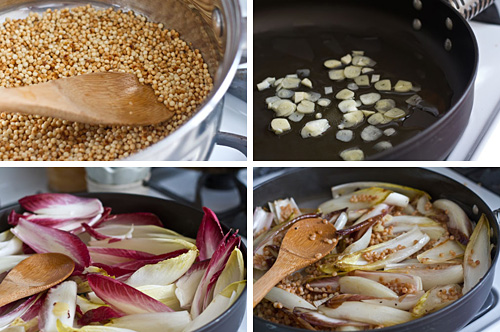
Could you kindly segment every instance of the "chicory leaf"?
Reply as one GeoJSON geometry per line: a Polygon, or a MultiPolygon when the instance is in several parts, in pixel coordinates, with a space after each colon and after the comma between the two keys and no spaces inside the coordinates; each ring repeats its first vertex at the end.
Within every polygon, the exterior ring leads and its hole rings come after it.
{"type": "Polygon", "coordinates": [[[123,316],[123,314],[117,311],[110,307],[106,306],[102,306],[86,311],[84,315],[78,320],[78,325],[88,325],[92,323],[102,322],[107,321],[114,318],[118,318],[123,316]]]}
{"type": "Polygon", "coordinates": [[[97,199],[80,197],[68,194],[52,193],[44,193],[25,197],[19,200],[20,205],[26,210],[37,214],[57,216],[70,216],[76,219],[81,219],[93,217],[103,212],[104,210],[101,202],[97,199]]]}
{"type": "Polygon", "coordinates": [[[231,254],[226,264],[215,285],[213,293],[218,294],[231,284],[240,281],[244,279],[244,260],[241,251],[236,247],[231,254]]]}
{"type": "Polygon", "coordinates": [[[206,260],[204,261],[194,263],[191,267],[175,284],[177,287],[175,293],[180,303],[181,308],[187,309],[191,306],[195,293],[202,278],[211,260],[206,260]]]}
{"type": "Polygon", "coordinates": [[[39,323],[38,325],[41,331],[48,332],[57,332],[56,322],[60,321],[64,324],[72,328],[74,321],[76,308],[77,286],[74,281],[66,281],[50,289],[40,310],[39,319],[39,323]]]}
{"type": "Polygon", "coordinates": [[[107,326],[130,329],[139,332],[182,332],[191,321],[190,314],[186,311],[180,311],[178,312],[152,313],[146,314],[138,314],[125,316],[121,318],[115,319],[107,326]]]}
{"type": "Polygon", "coordinates": [[[211,258],[214,253],[217,249],[224,237],[224,235],[219,222],[214,212],[206,207],[203,207],[204,214],[205,213],[198,231],[196,241],[196,245],[200,252],[199,256],[199,260],[202,261],[211,258]]]}
{"type": "Polygon", "coordinates": [[[137,213],[130,213],[113,215],[109,215],[104,218],[102,218],[99,222],[95,224],[95,227],[101,227],[105,225],[124,225],[128,226],[133,225],[153,225],[163,227],[163,224],[159,218],[155,214],[151,213],[143,212],[137,213]]]}

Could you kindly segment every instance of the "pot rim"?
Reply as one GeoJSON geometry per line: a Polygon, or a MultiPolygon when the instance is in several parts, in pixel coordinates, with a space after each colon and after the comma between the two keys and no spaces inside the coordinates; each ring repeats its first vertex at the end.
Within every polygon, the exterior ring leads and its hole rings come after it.
{"type": "MultiPolygon", "coordinates": [[[[375,331],[390,331],[394,328],[419,327],[425,320],[429,320],[435,317],[439,317],[444,310],[451,311],[465,302],[482,288],[485,283],[487,283],[487,276],[495,277],[494,276],[496,265],[500,252],[500,225],[493,210],[488,206],[480,196],[463,184],[443,174],[427,169],[421,168],[425,172],[452,181],[470,194],[476,196],[479,201],[488,207],[489,211],[480,211],[483,213],[487,213],[492,215],[494,219],[489,222],[491,228],[495,228],[499,237],[494,245],[493,252],[494,256],[492,260],[491,265],[484,277],[466,294],[459,299],[444,307],[434,312],[419,318],[405,323],[378,329],[375,331]]],[[[310,168],[301,167],[287,171],[254,187],[253,191],[260,189],[264,186],[269,184],[274,181],[279,181],[284,177],[293,174],[298,173],[310,168]]],[[[261,322],[264,324],[270,324],[281,328],[285,328],[291,331],[303,332],[308,330],[288,326],[286,325],[274,323],[254,315],[253,319],[261,322]]],[[[360,168],[356,168],[358,171],[364,169],[361,166],[360,168]]],[[[339,169],[334,167],[331,169],[339,169]]]]}

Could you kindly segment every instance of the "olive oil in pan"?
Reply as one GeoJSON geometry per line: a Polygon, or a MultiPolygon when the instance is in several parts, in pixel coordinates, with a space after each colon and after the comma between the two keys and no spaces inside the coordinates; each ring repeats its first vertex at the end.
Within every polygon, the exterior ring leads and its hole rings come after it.
{"type": "MultiPolygon", "coordinates": [[[[432,62],[432,56],[426,53],[412,35],[396,32],[388,37],[386,32],[383,38],[373,37],[383,35],[374,29],[369,36],[355,34],[336,28],[301,27],[273,32],[258,33],[254,37],[254,160],[341,160],[339,153],[347,149],[357,147],[364,151],[365,158],[378,153],[374,145],[381,141],[388,141],[395,146],[417,134],[439,119],[450,106],[453,93],[445,78],[445,75],[437,63],[432,62]],[[385,125],[377,125],[379,129],[395,128],[397,133],[390,137],[384,136],[372,142],[364,142],[360,136],[362,129],[369,125],[365,119],[364,123],[354,128],[348,128],[354,131],[354,139],[347,143],[336,140],[337,127],[342,121],[342,115],[337,106],[340,101],[335,98],[336,93],[345,88],[352,79],[339,82],[329,80],[328,69],[322,64],[329,59],[338,59],[354,50],[364,51],[365,55],[376,61],[375,71],[368,74],[370,78],[372,74],[380,74],[380,79],[390,79],[393,86],[399,80],[409,81],[422,88],[417,94],[424,99],[424,107],[411,107],[405,101],[415,92],[403,93],[385,92],[377,91],[372,85],[355,91],[357,100],[361,94],[373,92],[381,93],[382,99],[392,99],[396,101],[396,107],[406,110],[411,115],[403,121],[399,120],[385,125]],[[327,119],[331,127],[321,137],[302,138],[300,131],[306,123],[316,119],[315,114],[307,114],[299,123],[291,122],[292,130],[278,136],[270,130],[270,123],[275,116],[273,111],[268,109],[265,99],[276,94],[275,87],[258,92],[255,85],[268,77],[278,78],[295,73],[299,69],[310,69],[309,79],[314,83],[312,90],[302,85],[294,91],[318,92],[325,98],[331,99],[332,103],[327,107],[315,106],[315,110],[321,113],[323,119],[327,119]],[[326,95],[324,88],[332,85],[334,93],[326,95]]],[[[360,106],[359,110],[374,110],[373,106],[360,106]]]]}

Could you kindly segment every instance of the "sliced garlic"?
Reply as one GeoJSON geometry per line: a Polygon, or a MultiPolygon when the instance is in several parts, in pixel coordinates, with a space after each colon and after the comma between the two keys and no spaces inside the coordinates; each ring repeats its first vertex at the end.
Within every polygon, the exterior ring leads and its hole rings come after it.
{"type": "Polygon", "coordinates": [[[413,86],[411,82],[402,80],[399,80],[394,87],[394,90],[397,92],[407,92],[411,91],[413,86]]]}
{"type": "Polygon", "coordinates": [[[376,150],[379,151],[383,151],[389,149],[391,149],[393,147],[391,143],[387,141],[382,141],[377,143],[372,147],[376,150]]]}
{"type": "Polygon", "coordinates": [[[344,76],[347,78],[355,78],[361,75],[361,68],[356,66],[347,66],[344,70],[344,76]]]}
{"type": "Polygon", "coordinates": [[[361,107],[362,106],[362,102],[359,100],[355,100],[356,104],[356,107],[361,107]]]}
{"type": "Polygon", "coordinates": [[[302,100],[298,106],[297,107],[297,111],[301,113],[307,114],[314,113],[315,104],[313,102],[306,100],[302,100]]]}
{"type": "Polygon", "coordinates": [[[370,81],[368,75],[363,75],[356,77],[354,80],[357,85],[361,87],[365,87],[370,85],[370,81]]]}
{"type": "Polygon", "coordinates": [[[277,87],[278,86],[283,82],[284,78],[280,78],[278,79],[274,82],[273,87],[277,87]]]}
{"type": "Polygon", "coordinates": [[[390,99],[384,99],[377,101],[377,103],[375,105],[375,109],[380,112],[386,112],[392,109],[396,106],[396,102],[394,100],[390,99]]]}
{"type": "Polygon", "coordinates": [[[291,89],[298,88],[300,84],[301,80],[299,78],[291,77],[285,77],[281,84],[284,89],[291,89]]]}
{"type": "Polygon", "coordinates": [[[394,108],[384,113],[384,115],[385,117],[393,119],[397,119],[406,116],[406,113],[402,110],[398,108],[394,108]]]}
{"type": "Polygon", "coordinates": [[[345,100],[341,102],[338,105],[339,110],[343,113],[351,112],[359,110],[357,108],[356,101],[352,100],[345,100]]]}
{"type": "Polygon", "coordinates": [[[354,50],[352,52],[353,56],[362,56],[366,53],[364,51],[354,50]]]}
{"type": "Polygon", "coordinates": [[[376,74],[373,74],[371,79],[371,83],[375,83],[379,81],[380,81],[380,75],[376,74]]]}
{"type": "Polygon", "coordinates": [[[354,137],[354,132],[351,130],[339,130],[336,134],[336,139],[343,142],[350,142],[354,137]]]}
{"type": "Polygon", "coordinates": [[[276,114],[276,116],[281,117],[286,117],[292,114],[297,109],[297,105],[296,105],[292,102],[289,100],[282,100],[279,102],[277,102],[273,104],[273,108],[276,114]]]}
{"type": "Polygon", "coordinates": [[[407,103],[412,106],[416,106],[421,103],[423,99],[420,96],[416,94],[406,100],[406,104],[407,103]]]}
{"type": "Polygon", "coordinates": [[[316,119],[321,119],[322,117],[322,113],[316,113],[315,116],[316,119]]]}
{"type": "Polygon", "coordinates": [[[268,108],[273,110],[276,111],[278,107],[284,100],[283,100],[278,97],[277,98],[277,99],[272,101],[271,103],[268,103],[268,108]]]}
{"type": "Polygon", "coordinates": [[[366,94],[360,95],[360,99],[363,104],[366,105],[372,105],[374,104],[381,99],[381,95],[377,93],[370,93],[366,94]]]}
{"type": "Polygon", "coordinates": [[[347,149],[349,150],[345,150],[340,153],[340,157],[345,161],[360,161],[364,160],[364,154],[362,150],[358,149],[347,149]]]}
{"type": "Polygon", "coordinates": [[[286,78],[298,78],[298,76],[295,72],[295,74],[289,74],[284,77],[286,78]]]}
{"type": "Polygon", "coordinates": [[[305,115],[302,113],[295,111],[297,112],[295,112],[289,116],[288,117],[289,120],[295,122],[300,122],[303,118],[305,115]]]}
{"type": "Polygon", "coordinates": [[[374,111],[362,110],[363,113],[365,117],[368,117],[376,113],[374,111]]]}
{"type": "Polygon", "coordinates": [[[363,67],[367,66],[370,67],[374,67],[376,64],[376,62],[370,58],[366,56],[363,56],[357,55],[353,57],[352,62],[353,65],[363,67]]]}
{"type": "Polygon", "coordinates": [[[278,101],[281,100],[280,98],[276,96],[272,96],[272,97],[265,98],[267,99],[265,100],[267,105],[268,105],[268,108],[271,108],[271,106],[273,103],[278,101]]]}
{"type": "Polygon", "coordinates": [[[378,128],[372,125],[365,127],[361,133],[361,137],[365,142],[369,142],[374,141],[381,137],[382,135],[382,131],[378,128]]]}
{"type": "Polygon", "coordinates": [[[345,65],[349,65],[350,64],[352,60],[352,56],[349,54],[345,55],[345,56],[341,58],[341,62],[345,65]]]}
{"type": "Polygon", "coordinates": [[[376,125],[381,124],[385,121],[385,118],[383,114],[381,113],[376,113],[374,114],[368,118],[367,122],[372,125],[376,125]]]}
{"type": "Polygon", "coordinates": [[[327,119],[320,119],[318,120],[314,120],[306,123],[304,127],[302,128],[301,132],[301,136],[304,138],[313,137],[317,137],[323,134],[330,126],[327,119]]]}
{"type": "Polygon", "coordinates": [[[314,103],[315,102],[317,101],[321,98],[321,94],[320,94],[316,92],[311,92],[307,93],[306,99],[314,103]]]}
{"type": "Polygon", "coordinates": [[[279,98],[286,99],[291,98],[293,97],[295,93],[293,91],[286,89],[282,89],[276,93],[279,98]]]}
{"type": "Polygon", "coordinates": [[[353,91],[357,91],[359,88],[357,84],[353,82],[352,82],[348,84],[347,87],[348,89],[353,91]]]}
{"type": "Polygon", "coordinates": [[[301,84],[307,87],[312,88],[313,86],[311,80],[307,78],[304,78],[301,82],[301,84]]]}
{"type": "Polygon", "coordinates": [[[375,88],[376,89],[380,91],[390,91],[391,89],[391,81],[387,79],[385,80],[383,80],[376,82],[374,86],[375,88]]]}
{"type": "Polygon", "coordinates": [[[395,134],[396,133],[396,129],[392,128],[389,128],[385,129],[383,133],[384,133],[385,136],[391,136],[395,134]]]}
{"type": "Polygon", "coordinates": [[[257,84],[257,87],[258,91],[262,91],[267,89],[271,86],[269,82],[266,80],[263,81],[257,84]]]}
{"type": "Polygon", "coordinates": [[[344,120],[343,122],[344,128],[350,128],[355,126],[363,122],[364,118],[364,116],[363,112],[359,111],[352,111],[354,112],[350,112],[343,115],[344,120]]]}
{"type": "Polygon", "coordinates": [[[354,96],[355,95],[353,91],[347,89],[343,89],[337,93],[335,97],[338,99],[343,100],[345,100],[352,99],[354,96]]]}
{"type": "Polygon", "coordinates": [[[300,103],[301,101],[306,99],[308,94],[307,92],[295,92],[294,97],[294,102],[296,103],[300,103]]]}
{"type": "Polygon", "coordinates": [[[333,70],[329,71],[329,78],[332,80],[336,81],[340,81],[344,79],[345,79],[344,70],[342,69],[338,70],[333,70]]]}
{"type": "Polygon", "coordinates": [[[330,59],[325,61],[324,64],[325,67],[330,69],[337,68],[342,66],[342,62],[334,59],[330,59]]]}
{"type": "Polygon", "coordinates": [[[326,107],[330,105],[331,104],[331,100],[324,98],[320,98],[322,99],[319,99],[317,103],[318,103],[319,106],[326,107]]]}
{"type": "Polygon", "coordinates": [[[372,68],[366,67],[362,69],[362,73],[365,74],[369,73],[374,71],[374,69],[372,68]]]}
{"type": "Polygon", "coordinates": [[[291,128],[290,124],[287,119],[280,118],[276,118],[271,121],[271,127],[273,131],[277,134],[282,134],[283,132],[291,130],[291,128]]]}
{"type": "Polygon", "coordinates": [[[329,86],[324,88],[325,92],[325,95],[332,94],[333,92],[333,87],[329,86]]]}

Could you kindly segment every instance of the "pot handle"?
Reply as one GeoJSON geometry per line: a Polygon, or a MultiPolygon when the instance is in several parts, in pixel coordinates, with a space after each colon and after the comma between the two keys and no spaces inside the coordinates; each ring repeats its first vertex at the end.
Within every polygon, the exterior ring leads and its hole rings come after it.
{"type": "Polygon", "coordinates": [[[448,0],[452,6],[464,16],[468,20],[470,20],[476,16],[494,3],[494,0],[448,0]]]}
{"type": "Polygon", "coordinates": [[[216,144],[217,144],[235,149],[247,156],[247,138],[244,136],[239,135],[231,133],[223,132],[219,131],[216,136],[215,139],[216,144]]]}
{"type": "Polygon", "coordinates": [[[499,221],[500,223],[500,208],[495,210],[494,209],[493,213],[495,216],[498,222],[499,221]]]}

